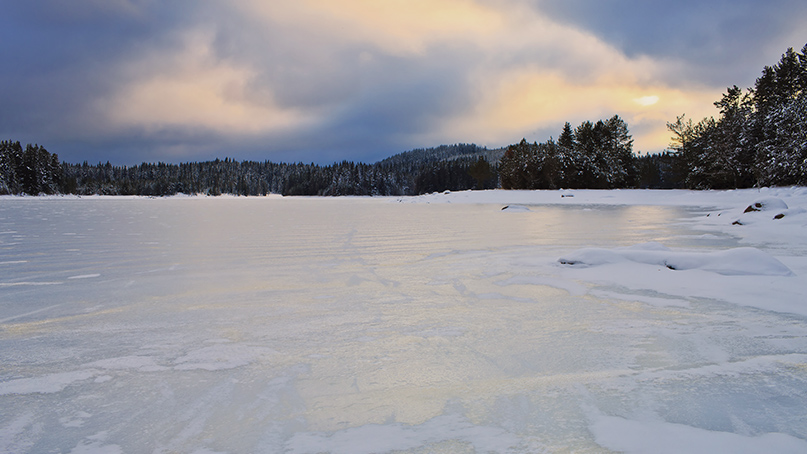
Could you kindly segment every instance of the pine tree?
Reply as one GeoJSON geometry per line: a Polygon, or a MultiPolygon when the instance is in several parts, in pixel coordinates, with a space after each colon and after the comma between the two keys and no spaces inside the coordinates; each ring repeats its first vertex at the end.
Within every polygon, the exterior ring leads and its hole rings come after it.
{"type": "Polygon", "coordinates": [[[558,146],[569,149],[573,148],[575,139],[570,123],[566,122],[560,135],[557,142],[558,146]]]}
{"type": "Polygon", "coordinates": [[[609,188],[621,188],[630,186],[634,184],[636,176],[635,171],[633,150],[632,152],[633,139],[629,133],[627,124],[617,115],[615,115],[605,122],[605,139],[603,144],[605,148],[605,162],[607,179],[609,188]]]}
{"type": "Polygon", "coordinates": [[[489,180],[495,175],[492,168],[487,160],[486,161],[481,155],[476,162],[468,168],[468,173],[476,182],[476,189],[485,189],[486,183],[489,180]]]}
{"type": "Polygon", "coordinates": [[[2,141],[0,144],[0,194],[18,194],[22,192],[18,171],[21,167],[23,158],[23,151],[20,142],[2,141]]]}

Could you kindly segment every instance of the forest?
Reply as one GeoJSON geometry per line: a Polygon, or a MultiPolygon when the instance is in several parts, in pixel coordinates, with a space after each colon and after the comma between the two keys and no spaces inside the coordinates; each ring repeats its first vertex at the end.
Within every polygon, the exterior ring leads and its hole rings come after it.
{"type": "Polygon", "coordinates": [[[697,123],[681,116],[667,126],[673,134],[672,148],[681,161],[683,183],[686,187],[702,189],[711,188],[718,189],[763,186],[807,185],[807,44],[800,53],[788,48],[776,65],[765,67],[753,87],[744,91],[735,85],[729,88],[722,98],[714,103],[720,112],[720,117],[704,119],[697,123]]]}
{"type": "Polygon", "coordinates": [[[250,196],[271,194],[335,196],[352,195],[407,195],[438,191],[497,187],[495,168],[484,157],[489,151],[475,145],[459,144],[402,153],[374,164],[357,163],[346,161],[325,166],[315,164],[238,161],[230,159],[176,164],[148,163],[132,166],[114,166],[110,163],[88,164],[58,163],[58,156],[37,145],[29,145],[23,148],[19,142],[3,141],[0,145],[0,194],[26,194],[129,195],[162,196],[180,193],[214,195],[228,194],[250,196]],[[480,182],[472,176],[472,168],[479,168],[480,162],[486,172],[480,182]]]}
{"type": "Polygon", "coordinates": [[[345,161],[328,165],[225,160],[173,164],[148,163],[132,166],[115,166],[109,163],[60,163],[57,154],[49,153],[44,147],[7,140],[0,142],[0,194],[79,194],[166,196],[181,193],[214,195],[229,194],[249,196],[270,194],[335,196],[348,195],[412,195],[449,190],[501,188],[518,189],[590,188],[595,189],[636,188],[728,189],[761,186],[807,185],[807,44],[800,53],[788,48],[777,64],[765,67],[753,87],[744,90],[734,85],[715,103],[720,115],[695,122],[683,115],[666,124],[672,136],[670,149],[660,154],[636,156],[627,123],[617,115],[597,122],[586,121],[574,128],[567,121],[558,137],[541,143],[522,141],[506,148],[490,150],[473,144],[443,145],[435,148],[411,150],[372,164],[345,161]]]}

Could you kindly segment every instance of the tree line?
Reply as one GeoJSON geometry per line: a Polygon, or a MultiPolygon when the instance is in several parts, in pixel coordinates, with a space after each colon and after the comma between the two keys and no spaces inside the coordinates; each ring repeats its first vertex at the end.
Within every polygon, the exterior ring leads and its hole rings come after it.
{"type": "Polygon", "coordinates": [[[152,163],[130,166],[59,163],[58,156],[37,145],[21,146],[20,142],[0,141],[0,194],[91,194],[160,196],[181,193],[219,195],[224,193],[250,196],[267,194],[336,196],[345,195],[413,195],[437,191],[493,188],[520,189],[586,188],[601,189],[628,188],[666,188],[721,189],[771,185],[807,185],[807,44],[800,53],[788,48],[775,66],[766,66],[752,89],[729,88],[716,104],[720,116],[695,123],[683,115],[666,125],[672,134],[671,149],[661,154],[635,156],[627,123],[617,115],[596,122],[586,121],[574,128],[567,122],[557,138],[540,143],[523,141],[503,149],[490,150],[471,144],[444,145],[436,148],[411,150],[372,164],[345,161],[328,165],[222,160],[176,164],[152,163]]]}
{"type": "Polygon", "coordinates": [[[708,118],[696,123],[682,115],[667,126],[673,135],[672,148],[680,159],[680,169],[685,187],[702,189],[713,188],[717,189],[759,186],[807,185],[807,44],[799,53],[789,47],[776,65],[765,67],[753,87],[744,91],[735,85],[729,88],[722,98],[714,103],[720,113],[718,118],[708,118]]]}
{"type": "Polygon", "coordinates": [[[19,142],[3,141],[0,144],[0,194],[38,194],[42,193],[47,194],[64,192],[61,182],[62,169],[56,154],[49,153],[44,147],[28,144],[24,149],[19,142]]]}
{"type": "Polygon", "coordinates": [[[626,123],[617,116],[594,123],[587,121],[573,129],[567,121],[557,140],[531,144],[523,140],[518,144],[509,146],[498,166],[501,187],[507,189],[589,188],[604,189],[637,187],[654,188],[726,189],[759,186],[807,185],[807,44],[799,53],[789,47],[776,65],[765,67],[753,87],[744,91],[734,85],[715,104],[720,113],[718,118],[707,118],[695,123],[683,115],[666,125],[672,134],[671,149],[664,153],[637,157],[632,150],[632,140],[626,123]]]}
{"type": "Polygon", "coordinates": [[[529,144],[524,141],[505,150],[490,150],[472,145],[462,144],[438,147],[434,156],[428,150],[413,150],[371,165],[346,161],[324,166],[315,164],[238,161],[231,159],[176,164],[148,163],[131,166],[116,166],[108,163],[88,164],[59,163],[58,156],[37,145],[22,147],[19,142],[0,141],[0,194],[48,194],[165,196],[180,193],[214,195],[227,194],[253,196],[270,194],[332,196],[355,195],[376,195],[380,196],[411,195],[452,190],[507,188],[514,189],[565,188],[672,187],[662,178],[664,166],[645,166],[653,170],[642,173],[637,165],[644,159],[632,157],[626,123],[615,117],[605,122],[585,123],[572,133],[568,124],[557,143],[529,144]],[[637,177],[646,173],[652,175],[640,181],[637,177]]]}
{"type": "Polygon", "coordinates": [[[550,138],[547,142],[530,144],[524,138],[518,145],[510,145],[499,163],[500,186],[505,189],[535,189],[580,188],[607,189],[635,187],[637,179],[635,158],[632,149],[633,141],[629,133],[627,124],[618,115],[593,123],[588,120],[573,130],[567,121],[557,141],[550,138]]]}
{"type": "MultiPolygon", "coordinates": [[[[323,166],[317,164],[238,161],[231,159],[176,164],[160,163],[147,163],[131,166],[116,166],[108,163],[88,164],[59,163],[58,156],[37,145],[29,145],[23,149],[19,142],[3,141],[0,145],[0,194],[49,194],[166,196],[180,193],[214,195],[228,194],[253,196],[270,194],[334,196],[353,195],[410,195],[436,191],[472,189],[476,187],[496,188],[495,168],[484,161],[488,172],[480,184],[471,174],[470,168],[479,164],[467,155],[486,150],[474,145],[462,144],[443,146],[434,149],[444,156],[438,160],[412,159],[400,156],[394,161],[387,160],[373,164],[357,163],[346,161],[323,166]]],[[[416,150],[418,154],[428,154],[428,150],[416,150]]]]}

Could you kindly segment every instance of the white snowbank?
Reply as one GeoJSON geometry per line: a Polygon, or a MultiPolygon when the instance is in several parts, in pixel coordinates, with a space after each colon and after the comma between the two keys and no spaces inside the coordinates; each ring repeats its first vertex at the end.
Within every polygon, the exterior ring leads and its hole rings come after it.
{"type": "Polygon", "coordinates": [[[421,203],[432,204],[449,203],[493,205],[500,209],[504,207],[521,207],[523,211],[546,205],[578,207],[629,206],[671,206],[686,207],[704,212],[704,216],[689,220],[694,226],[717,230],[739,238],[748,243],[761,243],[786,249],[792,244],[801,245],[803,252],[807,252],[807,187],[790,187],[786,188],[768,188],[714,191],[668,190],[496,190],[439,193],[390,199],[402,203],[421,203]],[[745,211],[750,207],[757,211],[745,211]]]}
{"type": "Polygon", "coordinates": [[[673,251],[658,243],[647,243],[625,248],[614,249],[586,248],[565,255],[557,260],[562,264],[572,266],[583,266],[587,267],[626,262],[632,262],[655,266],[663,266],[672,270],[693,270],[697,269],[725,275],[747,275],[792,276],[792,271],[778,260],[755,248],[737,248],[723,251],[705,252],[687,252],[673,251]]]}
{"type": "Polygon", "coordinates": [[[398,202],[421,203],[459,203],[517,205],[545,205],[549,204],[574,205],[636,205],[716,207],[724,209],[739,207],[741,212],[752,202],[769,198],[778,198],[791,207],[800,206],[807,206],[807,188],[801,187],[791,188],[769,188],[714,191],[672,190],[641,190],[637,189],[615,190],[503,190],[468,191],[429,194],[413,197],[394,198],[398,202]]]}
{"type": "MultiPolygon", "coordinates": [[[[420,203],[450,203],[491,205],[491,210],[517,211],[527,216],[541,216],[541,206],[565,206],[582,209],[635,206],[684,206],[690,215],[671,221],[705,233],[689,236],[704,246],[717,245],[709,249],[670,249],[658,243],[646,243],[620,248],[585,247],[556,255],[565,266],[558,266],[560,272],[546,269],[542,257],[515,259],[523,266],[532,267],[535,276],[521,275],[502,281],[500,285],[514,285],[520,282],[539,282],[577,294],[585,293],[642,302],[659,306],[684,306],[695,298],[706,298],[769,310],[807,315],[807,306],[803,295],[807,294],[807,281],[801,278],[807,271],[807,187],[792,187],[713,191],[667,190],[574,190],[518,191],[496,190],[443,193],[395,199],[399,202],[420,203]],[[589,289],[581,292],[580,283],[588,283],[589,289]]],[[[660,238],[665,244],[670,239],[660,238]]]]}
{"type": "Polygon", "coordinates": [[[746,225],[762,221],[779,220],[787,217],[791,217],[805,213],[804,208],[789,209],[788,205],[781,199],[776,197],[764,197],[754,201],[744,209],[742,213],[732,224],[735,225],[746,225]]]}
{"type": "Polygon", "coordinates": [[[776,197],[764,197],[754,201],[746,208],[745,212],[758,211],[766,211],[787,210],[788,208],[787,204],[781,199],[776,197]]]}

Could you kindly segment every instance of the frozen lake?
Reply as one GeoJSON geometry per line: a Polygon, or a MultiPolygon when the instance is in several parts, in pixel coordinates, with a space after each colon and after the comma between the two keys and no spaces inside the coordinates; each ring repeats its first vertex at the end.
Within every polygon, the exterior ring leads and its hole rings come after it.
{"type": "Polygon", "coordinates": [[[806,214],[792,208],[807,205],[805,190],[777,193],[791,208],[780,223],[747,222],[730,225],[758,193],[620,192],[535,193],[495,191],[397,199],[387,198],[0,198],[0,451],[48,453],[394,453],[807,452],[807,303],[806,214]]]}

